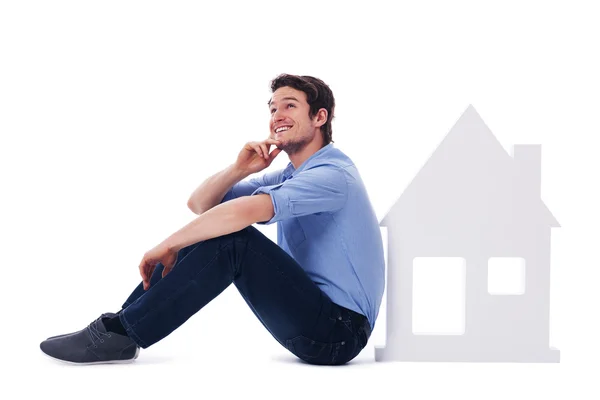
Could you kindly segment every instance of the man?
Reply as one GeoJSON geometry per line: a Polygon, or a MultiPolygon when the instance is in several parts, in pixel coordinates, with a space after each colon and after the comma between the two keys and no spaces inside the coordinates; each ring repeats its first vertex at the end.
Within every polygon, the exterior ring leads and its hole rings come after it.
{"type": "Polygon", "coordinates": [[[198,217],[145,254],[139,266],[142,281],[125,302],[118,313],[105,313],[81,331],[47,339],[39,345],[46,354],[60,360],[83,364],[132,361],[138,356],[140,348],[147,348],[167,336],[233,283],[257,317],[279,343],[299,358],[309,363],[324,365],[344,364],[355,358],[366,345],[376,321],[384,287],[384,258],[379,225],[356,166],[343,152],[333,146],[331,121],[334,117],[335,100],[330,88],[322,81],[313,77],[282,74],[271,82],[272,96],[268,103],[271,115],[269,139],[247,143],[239,154],[235,163],[209,178],[194,191],[187,205],[198,217]],[[246,180],[248,176],[267,168],[281,151],[286,152],[290,161],[285,169],[271,172],[246,180]],[[254,223],[271,224],[276,222],[278,227],[276,244],[253,227],[254,223]]]}

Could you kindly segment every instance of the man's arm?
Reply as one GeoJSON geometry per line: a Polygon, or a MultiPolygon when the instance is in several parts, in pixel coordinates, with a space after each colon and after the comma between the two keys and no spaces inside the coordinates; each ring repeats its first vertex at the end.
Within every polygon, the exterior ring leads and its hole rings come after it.
{"type": "Polygon", "coordinates": [[[235,184],[249,176],[250,174],[239,169],[233,164],[205,180],[192,194],[187,204],[188,208],[196,214],[200,215],[208,210],[212,209],[215,205],[219,204],[225,195],[235,184]]]}
{"type": "Polygon", "coordinates": [[[260,194],[258,195],[240,197],[218,205],[201,214],[200,216],[166,239],[167,246],[176,251],[195,243],[231,233],[236,232],[254,223],[270,220],[274,214],[274,208],[270,195],[266,194],[260,194]]]}
{"type": "Polygon", "coordinates": [[[331,166],[322,166],[304,170],[293,178],[277,184],[259,187],[251,195],[267,194],[271,196],[275,214],[270,220],[258,223],[266,225],[292,218],[319,213],[332,213],[336,212],[344,207],[350,194],[346,173],[342,168],[331,166]]]}
{"type": "MultiPolygon", "coordinates": [[[[192,194],[188,202],[188,208],[199,215],[209,210],[222,201],[224,197],[233,186],[250,175],[263,170],[269,166],[282,149],[276,148],[269,153],[271,146],[279,144],[279,141],[272,139],[267,139],[259,142],[254,141],[246,143],[240,152],[235,163],[226,168],[222,171],[210,177],[201,184],[192,194]]],[[[250,189],[254,190],[251,185],[244,185],[244,189],[250,189]]]]}

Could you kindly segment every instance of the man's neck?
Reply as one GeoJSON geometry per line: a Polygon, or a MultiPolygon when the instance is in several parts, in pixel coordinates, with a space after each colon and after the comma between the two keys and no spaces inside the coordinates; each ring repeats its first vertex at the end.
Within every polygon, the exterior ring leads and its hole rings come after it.
{"type": "Polygon", "coordinates": [[[315,140],[307,145],[301,150],[289,156],[290,161],[293,165],[294,169],[298,169],[304,162],[323,147],[323,139],[319,140],[315,140]]]}

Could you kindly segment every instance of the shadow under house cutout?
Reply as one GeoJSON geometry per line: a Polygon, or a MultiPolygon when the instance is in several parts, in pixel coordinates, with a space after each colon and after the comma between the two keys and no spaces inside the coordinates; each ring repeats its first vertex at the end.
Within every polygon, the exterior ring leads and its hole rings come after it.
{"type": "Polygon", "coordinates": [[[551,228],[560,226],[541,199],[541,145],[514,145],[512,157],[505,151],[473,107],[469,106],[381,222],[381,226],[387,227],[388,242],[386,344],[375,348],[375,360],[381,361],[542,362],[560,362],[559,350],[549,347],[551,228]],[[438,315],[461,315],[457,320],[432,320],[426,315],[432,310],[438,315]]]}

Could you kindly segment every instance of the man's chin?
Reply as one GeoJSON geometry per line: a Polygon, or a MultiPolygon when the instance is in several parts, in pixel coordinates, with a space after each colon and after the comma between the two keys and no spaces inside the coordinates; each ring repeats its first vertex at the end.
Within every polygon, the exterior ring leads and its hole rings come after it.
{"type": "Polygon", "coordinates": [[[288,143],[283,143],[281,149],[288,154],[288,156],[295,154],[303,150],[308,144],[309,143],[301,142],[286,142],[288,143]]]}

